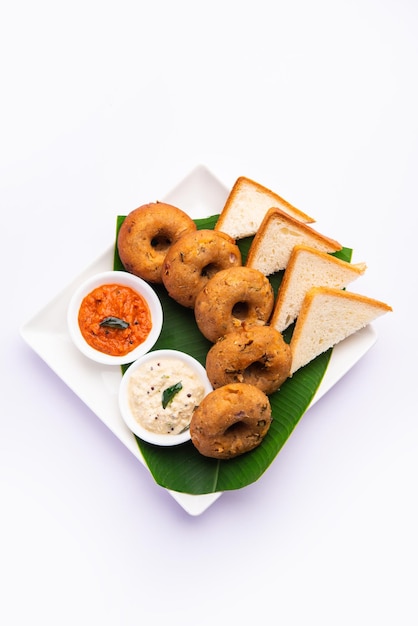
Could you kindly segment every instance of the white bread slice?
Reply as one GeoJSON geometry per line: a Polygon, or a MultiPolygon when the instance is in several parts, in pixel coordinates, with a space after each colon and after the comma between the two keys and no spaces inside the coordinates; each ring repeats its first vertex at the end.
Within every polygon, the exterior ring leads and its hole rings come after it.
{"type": "Polygon", "coordinates": [[[257,269],[267,276],[286,268],[293,249],[296,245],[306,245],[325,252],[335,252],[343,248],[340,243],[321,234],[308,225],[294,218],[277,208],[271,208],[267,212],[253,240],[248,253],[246,266],[257,269]]]}
{"type": "Polygon", "coordinates": [[[343,289],[366,271],[366,263],[352,264],[311,247],[303,245],[297,245],[293,249],[282,279],[271,318],[270,325],[276,328],[279,332],[283,332],[297,318],[304,298],[309,289],[316,286],[325,286],[343,289]]]}
{"type": "Polygon", "coordinates": [[[315,220],[292,205],[271,190],[248,178],[242,176],[237,179],[232,188],[214,229],[225,232],[235,239],[241,239],[245,237],[252,236],[256,233],[268,209],[276,206],[303,222],[309,223],[315,220]]]}
{"type": "Polygon", "coordinates": [[[290,377],[299,369],[327,350],[367,325],[378,317],[392,310],[390,306],[384,303],[365,296],[343,290],[326,287],[314,287],[308,291],[304,299],[301,310],[296,322],[290,345],[292,360],[290,377]]]}

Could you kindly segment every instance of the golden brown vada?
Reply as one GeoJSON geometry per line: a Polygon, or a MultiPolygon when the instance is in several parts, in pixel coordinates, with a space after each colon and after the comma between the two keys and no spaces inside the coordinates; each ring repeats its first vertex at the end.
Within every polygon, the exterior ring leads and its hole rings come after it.
{"type": "Polygon", "coordinates": [[[283,383],[289,376],[291,365],[291,353],[289,345],[285,342],[280,332],[269,326],[255,326],[249,328],[245,328],[229,333],[218,340],[208,351],[206,359],[206,369],[209,380],[214,388],[237,382],[244,382],[256,386],[268,396],[278,390],[283,383]]]}
{"type": "Polygon", "coordinates": [[[245,383],[236,383],[223,386],[214,390],[205,397],[195,411],[192,417],[190,428],[191,439],[193,444],[202,455],[218,459],[230,459],[252,450],[260,445],[268,431],[272,420],[270,403],[268,397],[258,388],[245,383]]]}
{"type": "Polygon", "coordinates": [[[197,294],[201,291],[210,279],[220,271],[232,267],[241,266],[242,262],[241,253],[239,248],[230,236],[218,231],[205,229],[187,233],[171,246],[165,258],[163,266],[162,279],[169,295],[180,304],[186,307],[193,308],[197,294]]]}
{"type": "Polygon", "coordinates": [[[172,205],[161,202],[156,202],[143,205],[132,211],[125,218],[118,233],[117,244],[118,251],[122,264],[127,271],[153,283],[162,283],[161,275],[163,263],[170,246],[186,233],[196,231],[197,227],[193,220],[182,210],[172,205]]]}
{"type": "Polygon", "coordinates": [[[257,270],[244,266],[219,271],[200,292],[196,298],[194,311],[197,324],[201,332],[208,340],[215,342],[218,338],[243,326],[262,325],[267,324],[274,305],[274,293],[270,282],[267,277],[257,270]]]}

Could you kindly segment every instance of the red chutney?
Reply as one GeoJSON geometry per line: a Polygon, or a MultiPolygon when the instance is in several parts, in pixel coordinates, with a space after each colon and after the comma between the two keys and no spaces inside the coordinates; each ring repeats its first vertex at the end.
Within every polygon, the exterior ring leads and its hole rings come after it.
{"type": "Polygon", "coordinates": [[[143,297],[128,286],[116,284],[105,284],[96,288],[83,299],[79,310],[78,321],[81,332],[87,343],[95,349],[111,356],[122,356],[127,354],[145,341],[152,327],[151,315],[147,304],[143,297]],[[127,328],[103,326],[99,324],[107,318],[116,318],[128,324],[127,328]]]}

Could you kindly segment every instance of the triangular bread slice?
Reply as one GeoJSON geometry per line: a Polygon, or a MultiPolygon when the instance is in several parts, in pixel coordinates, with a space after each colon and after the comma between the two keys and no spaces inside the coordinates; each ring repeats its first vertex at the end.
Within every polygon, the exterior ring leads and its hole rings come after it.
{"type": "Polygon", "coordinates": [[[303,245],[297,245],[293,249],[281,282],[270,322],[279,332],[283,332],[297,318],[304,298],[309,289],[316,286],[324,286],[343,289],[366,271],[366,263],[352,264],[311,247],[303,245]]]}
{"type": "Polygon", "coordinates": [[[248,253],[246,266],[257,269],[267,276],[286,268],[293,249],[296,245],[306,245],[325,252],[335,252],[343,248],[340,243],[321,234],[308,225],[283,212],[277,208],[271,208],[267,212],[258,231],[255,235],[248,253]]]}
{"type": "Polygon", "coordinates": [[[293,206],[274,192],[249,178],[242,176],[237,179],[232,188],[214,229],[225,232],[235,239],[241,239],[255,234],[269,208],[276,206],[303,222],[310,223],[315,221],[314,219],[293,206]]]}
{"type": "Polygon", "coordinates": [[[300,313],[297,319],[290,343],[292,361],[290,374],[291,376],[299,369],[327,350],[364,327],[383,314],[393,310],[390,306],[380,301],[358,294],[339,289],[335,289],[327,287],[313,287],[305,296],[300,313]]]}

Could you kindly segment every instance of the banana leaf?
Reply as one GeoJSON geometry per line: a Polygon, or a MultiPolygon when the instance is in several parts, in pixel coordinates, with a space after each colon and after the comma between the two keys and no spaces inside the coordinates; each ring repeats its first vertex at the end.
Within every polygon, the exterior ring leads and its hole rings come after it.
{"type": "MultiPolygon", "coordinates": [[[[257,481],[270,465],[286,442],[315,395],[327,368],[332,348],[299,370],[283,384],[279,391],[269,396],[272,412],[273,420],[269,430],[263,441],[255,450],[229,460],[216,460],[202,456],[191,442],[171,447],[161,447],[153,445],[136,438],[141,453],[154,479],[160,486],[174,491],[196,495],[239,489],[257,481]]],[[[204,365],[207,353],[212,344],[202,336],[196,324],[193,311],[183,307],[169,297],[164,287],[153,285],[163,305],[164,317],[162,332],[153,350],[171,348],[189,353],[204,365]]],[[[219,216],[215,215],[208,218],[195,220],[198,228],[213,228],[219,216]]],[[[276,295],[284,272],[279,272],[269,277],[276,295]]],[[[251,237],[238,242],[244,262],[251,242],[251,237]]],[[[344,248],[335,255],[350,262],[352,249],[344,248]]],[[[115,245],[114,270],[124,270],[115,245]]],[[[286,341],[291,340],[292,326],[283,335],[286,341]]],[[[117,233],[125,217],[120,215],[117,220],[117,233]]]]}

